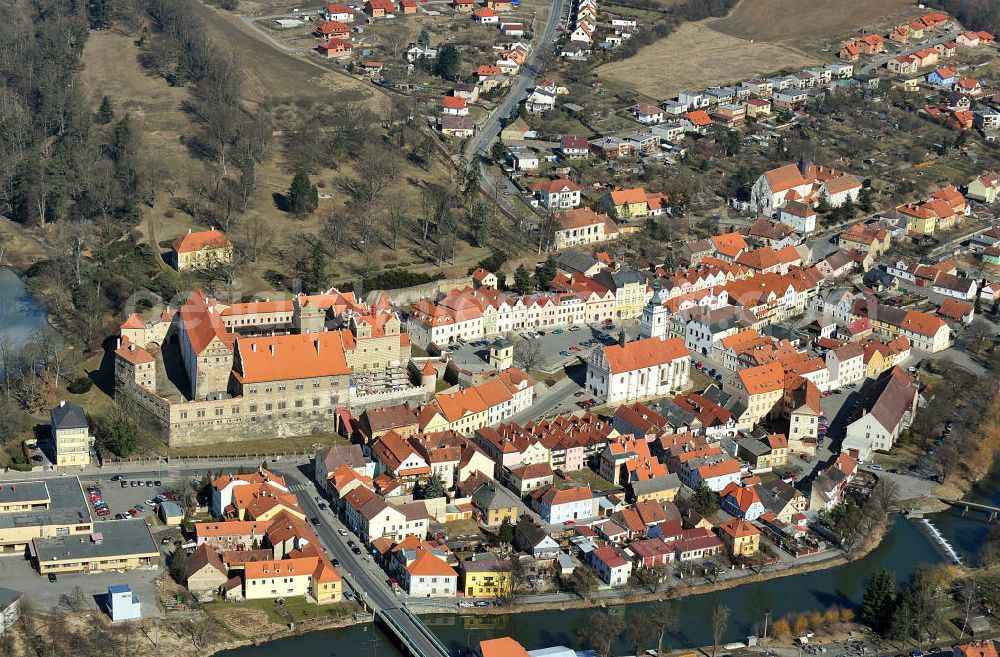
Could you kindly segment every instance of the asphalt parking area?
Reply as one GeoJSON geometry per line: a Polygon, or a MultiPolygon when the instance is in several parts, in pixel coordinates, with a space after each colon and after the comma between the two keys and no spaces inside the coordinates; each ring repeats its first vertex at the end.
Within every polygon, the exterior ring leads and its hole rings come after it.
{"type": "Polygon", "coordinates": [[[104,611],[101,607],[106,599],[108,587],[115,584],[128,584],[140,598],[143,617],[160,616],[155,581],[165,575],[162,568],[92,573],[59,573],[56,581],[52,582],[38,574],[27,559],[13,555],[0,557],[0,580],[6,588],[24,592],[34,607],[41,610],[67,611],[67,602],[80,603],[81,608],[104,611]]]}
{"type": "Polygon", "coordinates": [[[80,480],[86,492],[88,487],[95,486],[100,489],[100,495],[110,513],[102,516],[97,513],[98,506],[91,500],[91,512],[96,520],[113,520],[117,514],[124,513],[128,514],[132,508],[137,511],[136,517],[155,517],[157,505],[153,499],[159,495],[174,487],[168,482],[164,482],[154,478],[151,474],[149,479],[142,479],[142,485],[133,485],[132,481],[139,482],[139,479],[124,479],[127,485],[122,487],[122,481],[104,481],[80,480]],[[160,481],[160,485],[156,486],[156,481],[160,481]],[[147,486],[147,481],[153,484],[147,486]]]}

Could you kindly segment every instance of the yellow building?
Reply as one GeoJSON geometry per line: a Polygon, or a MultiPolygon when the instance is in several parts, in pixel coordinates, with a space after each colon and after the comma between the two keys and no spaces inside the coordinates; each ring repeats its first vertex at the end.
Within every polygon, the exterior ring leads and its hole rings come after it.
{"type": "Polygon", "coordinates": [[[93,442],[84,410],[78,405],[61,401],[60,405],[50,410],[50,424],[52,443],[56,466],[61,467],[71,466],[78,467],[84,467],[90,463],[90,453],[93,442]]]}
{"type": "Polygon", "coordinates": [[[208,231],[189,232],[173,242],[172,247],[172,254],[175,267],[178,271],[204,269],[232,262],[233,245],[221,231],[214,228],[208,231]]]}
{"type": "MultiPolygon", "coordinates": [[[[618,220],[624,220],[632,218],[639,218],[647,216],[650,212],[649,197],[643,188],[611,190],[602,202],[609,212],[618,220]]],[[[660,197],[656,197],[657,203],[660,197]]]]}
{"type": "Polygon", "coordinates": [[[493,342],[490,348],[489,357],[489,364],[499,371],[513,366],[513,354],[514,348],[512,343],[504,338],[500,338],[493,342]]]}
{"type": "Polygon", "coordinates": [[[650,479],[635,481],[631,483],[631,490],[636,504],[643,502],[672,502],[676,497],[682,484],[679,479],[674,473],[663,477],[657,477],[650,479]]]}
{"type": "Polygon", "coordinates": [[[89,512],[87,501],[77,477],[59,477],[41,481],[4,482],[0,487],[0,554],[23,553],[33,540],[63,536],[84,536],[93,532],[94,525],[89,512]]]}
{"type": "Polygon", "coordinates": [[[159,550],[145,521],[140,519],[94,522],[92,530],[87,536],[60,535],[47,538],[37,538],[32,541],[32,557],[42,575],[68,572],[81,573],[134,569],[159,564],[159,550]]]}
{"type": "Polygon", "coordinates": [[[495,598],[502,597],[508,593],[511,585],[511,575],[509,566],[506,561],[485,560],[481,561],[463,561],[464,581],[463,590],[467,598],[495,598]]]}
{"type": "Polygon", "coordinates": [[[600,272],[593,277],[595,281],[606,287],[615,294],[615,318],[624,319],[639,317],[652,295],[652,291],[647,285],[644,277],[635,270],[630,268],[621,268],[616,271],[606,270],[600,272]]]}
{"type": "Polygon", "coordinates": [[[317,602],[322,604],[340,601],[342,594],[342,579],[333,566],[325,558],[312,556],[246,563],[244,574],[244,597],[248,600],[313,595],[317,602]]]}
{"type": "Polygon", "coordinates": [[[761,532],[749,522],[739,519],[735,519],[719,526],[719,533],[731,556],[738,557],[751,557],[759,551],[761,532]]]}
{"type": "Polygon", "coordinates": [[[723,383],[726,391],[738,397],[748,409],[740,419],[740,428],[750,429],[771,412],[782,398],[784,391],[784,368],[775,362],[763,365],[739,370],[734,378],[723,383]]]}
{"type": "Polygon", "coordinates": [[[1000,195],[1000,176],[993,174],[987,174],[977,178],[970,182],[965,197],[988,204],[994,203],[1000,195]]]}

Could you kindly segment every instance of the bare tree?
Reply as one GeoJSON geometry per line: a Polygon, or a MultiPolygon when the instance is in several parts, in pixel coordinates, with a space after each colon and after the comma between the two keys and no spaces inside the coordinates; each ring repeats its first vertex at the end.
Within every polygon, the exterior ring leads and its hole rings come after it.
{"type": "Polygon", "coordinates": [[[971,347],[977,355],[981,352],[983,342],[993,335],[993,331],[989,323],[982,319],[977,317],[971,323],[964,331],[964,336],[965,340],[971,347]]]}
{"type": "Polygon", "coordinates": [[[406,31],[400,30],[389,30],[380,40],[382,47],[395,59],[404,46],[408,44],[406,31]]]}
{"type": "Polygon", "coordinates": [[[650,624],[655,630],[657,634],[657,653],[658,657],[663,654],[663,645],[666,635],[677,629],[679,621],[677,605],[673,602],[667,601],[655,605],[649,613],[650,620],[650,624]]]}
{"type": "Polygon", "coordinates": [[[273,239],[273,232],[262,217],[256,214],[252,214],[243,219],[242,224],[243,231],[244,249],[247,259],[251,262],[255,262],[265,250],[267,244],[273,239]]]}
{"type": "Polygon", "coordinates": [[[541,363],[544,357],[540,340],[520,339],[514,345],[514,361],[522,370],[526,371],[536,369],[541,363]]]}
{"type": "Polygon", "coordinates": [[[379,199],[386,190],[396,182],[401,172],[401,163],[398,154],[383,147],[370,149],[361,154],[355,167],[356,177],[340,179],[339,184],[342,190],[353,198],[360,199],[370,204],[379,199]]]}
{"type": "MultiPolygon", "coordinates": [[[[387,199],[387,220],[389,231],[391,238],[391,243],[386,245],[396,251],[398,244],[398,238],[400,233],[408,221],[408,212],[401,196],[397,194],[387,199]]],[[[0,260],[2,260],[2,251],[0,251],[0,260]]]]}
{"type": "Polygon", "coordinates": [[[711,609],[711,622],[713,641],[712,657],[716,657],[718,647],[724,635],[727,628],[730,613],[730,609],[722,603],[717,601],[713,605],[711,609]]]}
{"type": "Polygon", "coordinates": [[[955,473],[959,466],[959,450],[953,442],[949,442],[940,446],[935,452],[932,458],[932,464],[940,478],[941,483],[947,480],[951,475],[955,473]]]}

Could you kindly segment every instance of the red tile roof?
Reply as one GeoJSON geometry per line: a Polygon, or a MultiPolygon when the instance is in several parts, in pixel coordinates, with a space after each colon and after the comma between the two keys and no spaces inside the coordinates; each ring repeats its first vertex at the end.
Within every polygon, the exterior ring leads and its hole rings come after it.
{"type": "Polygon", "coordinates": [[[233,245],[219,229],[213,229],[208,231],[189,232],[181,237],[175,240],[172,245],[173,250],[178,253],[188,253],[208,249],[231,248],[233,245]]]}
{"type": "Polygon", "coordinates": [[[673,361],[689,357],[689,353],[682,338],[646,338],[627,343],[623,346],[613,345],[604,347],[604,354],[612,373],[620,373],[669,363],[673,361]]]}

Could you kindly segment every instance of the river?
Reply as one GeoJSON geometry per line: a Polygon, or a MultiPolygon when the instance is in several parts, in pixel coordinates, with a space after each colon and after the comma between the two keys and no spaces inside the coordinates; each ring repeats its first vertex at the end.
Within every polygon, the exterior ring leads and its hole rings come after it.
{"type": "MultiPolygon", "coordinates": [[[[839,567],[752,584],[714,593],[686,597],[681,600],[679,630],[668,642],[674,648],[693,647],[712,643],[707,620],[710,607],[717,600],[732,610],[726,641],[744,640],[762,618],[765,608],[770,610],[772,619],[793,613],[826,609],[833,605],[857,607],[868,576],[876,569],[885,567],[895,572],[898,582],[906,582],[922,564],[941,563],[942,557],[915,523],[896,516],[882,544],[865,558],[839,567]]],[[[505,635],[513,636],[529,649],[555,645],[578,647],[577,633],[593,610],[541,611],[492,617],[465,617],[438,615],[425,617],[430,627],[453,649],[474,648],[480,640],[505,635]]],[[[308,634],[276,641],[262,646],[248,647],[220,653],[226,657],[271,657],[300,654],[336,657],[371,655],[403,657],[381,630],[368,625],[357,626],[308,634]]],[[[972,554],[976,543],[984,534],[986,525],[948,513],[934,515],[932,520],[946,536],[968,554],[972,554]]],[[[645,610],[649,605],[641,604],[610,608],[616,613],[645,610]]],[[[1000,496],[1000,482],[991,480],[987,487],[990,493],[1000,496]]],[[[629,649],[622,644],[620,652],[629,649]]]]}
{"type": "Polygon", "coordinates": [[[24,283],[13,270],[6,268],[0,268],[0,337],[8,337],[17,345],[24,344],[33,332],[48,326],[46,314],[27,291],[24,283]]]}

